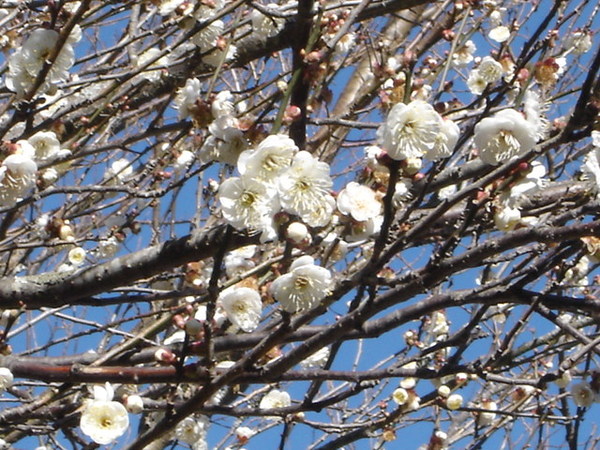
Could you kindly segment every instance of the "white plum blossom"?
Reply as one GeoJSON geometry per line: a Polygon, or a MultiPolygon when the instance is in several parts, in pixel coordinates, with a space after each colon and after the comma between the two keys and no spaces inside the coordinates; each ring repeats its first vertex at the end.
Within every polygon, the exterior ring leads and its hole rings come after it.
{"type": "Polygon", "coordinates": [[[272,222],[271,217],[278,209],[278,204],[275,189],[261,182],[250,179],[236,177],[232,177],[224,181],[219,188],[218,195],[221,205],[221,209],[224,217],[230,225],[239,230],[248,228],[265,232],[272,227],[272,222]]]}
{"type": "MultiPolygon", "coordinates": [[[[58,44],[59,33],[54,30],[39,28],[32,32],[23,44],[18,52],[11,54],[8,60],[9,70],[6,79],[6,86],[20,97],[32,87],[38,74],[58,44]]],[[[56,83],[67,79],[69,70],[75,62],[74,50],[69,39],[63,45],[52,65],[45,81],[42,85],[40,91],[45,92],[48,88],[50,83],[56,83]]]]}
{"type": "Polygon", "coordinates": [[[95,400],[88,400],[84,408],[80,421],[80,427],[82,432],[98,444],[106,445],[112,442],[124,434],[129,425],[129,417],[126,409],[124,405],[118,402],[112,400],[114,393],[113,389],[108,382],[105,387],[97,386],[93,387],[95,400]]]}
{"type": "Polygon", "coordinates": [[[546,136],[550,128],[549,121],[543,116],[546,108],[543,104],[539,94],[532,89],[528,89],[525,94],[523,108],[526,119],[536,131],[536,138],[541,139],[546,136]]]}
{"type": "Polygon", "coordinates": [[[409,399],[409,394],[407,390],[403,388],[396,388],[392,394],[392,398],[394,402],[401,406],[405,404],[409,399]]]}
{"type": "Polygon", "coordinates": [[[463,401],[463,397],[459,394],[451,394],[446,400],[446,404],[447,408],[451,410],[455,410],[461,407],[462,407],[463,401]]]}
{"type": "Polygon", "coordinates": [[[143,398],[140,396],[135,394],[133,395],[127,395],[124,400],[124,405],[129,413],[136,414],[140,414],[144,409],[143,398]]]}
{"type": "Polygon", "coordinates": [[[273,389],[262,398],[259,404],[259,409],[272,409],[289,407],[291,404],[291,397],[287,392],[273,389]]]}
{"type": "Polygon", "coordinates": [[[481,75],[478,69],[473,69],[470,73],[467,82],[467,86],[472,94],[477,95],[481,95],[484,91],[488,84],[485,80],[481,75]]]}
{"type": "Polygon", "coordinates": [[[593,146],[600,148],[600,131],[597,131],[595,130],[591,132],[592,142],[593,146]]]}
{"type": "Polygon", "coordinates": [[[166,16],[174,12],[179,6],[183,4],[185,0],[161,0],[159,4],[159,7],[158,11],[160,15],[165,16],[166,16]]]}
{"type": "Polygon", "coordinates": [[[591,386],[588,382],[584,381],[573,385],[570,392],[574,402],[577,406],[582,407],[590,407],[594,402],[596,395],[591,386]]]}
{"type": "Polygon", "coordinates": [[[316,306],[328,295],[333,284],[330,271],[324,267],[316,266],[312,257],[307,254],[295,260],[290,267],[290,271],[274,280],[270,287],[270,292],[275,299],[280,302],[285,311],[292,313],[311,309],[316,306]]]}
{"type": "Polygon", "coordinates": [[[255,330],[259,323],[262,310],[262,304],[260,295],[256,290],[246,287],[231,287],[221,292],[218,298],[217,303],[223,310],[230,321],[244,332],[251,332],[255,330]]]}
{"type": "MultiPolygon", "coordinates": [[[[217,41],[224,31],[224,23],[220,20],[214,20],[192,37],[191,41],[200,49],[200,52],[204,54],[202,59],[204,63],[215,66],[217,66],[222,59],[228,61],[232,59],[237,51],[235,45],[229,45],[226,54],[224,54],[224,50],[217,48],[217,41]]],[[[202,21],[207,19],[206,15],[202,16],[202,21]]],[[[203,10],[207,8],[199,8],[203,10]]]]}
{"type": "Polygon", "coordinates": [[[238,119],[230,115],[223,115],[218,117],[210,124],[208,128],[211,135],[206,139],[199,153],[200,160],[204,163],[215,161],[222,162],[233,166],[237,163],[240,153],[246,149],[247,143],[243,132],[240,128],[240,124],[238,119]]]}
{"type": "Polygon", "coordinates": [[[297,153],[298,149],[293,140],[284,134],[269,135],[254,149],[246,150],[240,154],[237,164],[238,170],[243,177],[249,177],[269,183],[275,183],[277,177],[291,165],[293,157],[297,153]]]}
{"type": "Polygon", "coordinates": [[[452,55],[452,62],[453,66],[458,68],[465,67],[474,60],[473,54],[476,50],[476,47],[472,40],[469,40],[464,43],[464,45],[455,51],[452,55]]]}
{"type": "Polygon", "coordinates": [[[28,156],[19,153],[15,153],[6,157],[2,162],[0,166],[0,207],[11,206],[29,191],[35,184],[35,178],[37,171],[37,164],[28,156]]]}
{"type": "Polygon", "coordinates": [[[304,368],[312,368],[319,367],[317,368],[323,367],[326,363],[329,357],[330,351],[330,347],[323,347],[299,363],[304,368]]]}
{"type": "Polygon", "coordinates": [[[568,50],[577,55],[583,54],[588,52],[592,48],[593,44],[592,38],[590,32],[582,31],[576,31],[569,34],[566,40],[566,46],[568,50]]]}
{"type": "Polygon", "coordinates": [[[10,369],[9,369],[5,367],[0,367],[0,393],[1,393],[5,391],[12,386],[14,379],[13,375],[10,369]]]}
{"type": "Polygon", "coordinates": [[[546,186],[547,180],[544,178],[547,172],[546,167],[538,161],[531,161],[530,170],[525,175],[525,176],[517,180],[511,187],[509,193],[509,198],[512,203],[518,203],[518,201],[523,199],[528,195],[546,186]]]}
{"type": "Polygon", "coordinates": [[[501,25],[494,28],[488,33],[488,37],[492,40],[497,42],[500,43],[507,41],[510,37],[510,31],[508,27],[501,25]]]}
{"type": "MultiPolygon", "coordinates": [[[[273,15],[271,16],[266,15],[257,9],[253,9],[250,15],[250,17],[252,24],[253,33],[257,38],[264,39],[274,35],[282,29],[285,24],[285,19],[273,15]]],[[[270,3],[265,5],[266,9],[276,11],[281,7],[274,3],[270,3]]]]}
{"type": "Polygon", "coordinates": [[[234,250],[226,254],[224,258],[224,264],[227,276],[231,278],[238,276],[247,271],[255,267],[255,263],[252,259],[256,251],[256,245],[249,245],[234,250]]]}
{"type": "Polygon", "coordinates": [[[175,429],[175,437],[179,440],[188,444],[193,445],[200,441],[204,441],[206,437],[208,425],[208,421],[206,418],[198,419],[190,416],[182,420],[175,429]]]}
{"type": "Polygon", "coordinates": [[[168,60],[167,56],[160,56],[163,51],[157,48],[150,48],[142,53],[136,60],[136,68],[142,69],[140,76],[145,79],[152,82],[158,81],[162,75],[162,69],[158,69],[168,65],[168,60]]]}
{"type": "Polygon", "coordinates": [[[286,229],[286,237],[291,241],[296,244],[308,244],[311,242],[312,238],[307,226],[300,222],[291,222],[286,229]]]}
{"type": "Polygon", "coordinates": [[[106,258],[114,256],[117,252],[119,248],[119,242],[116,237],[110,236],[109,238],[103,239],[98,242],[98,246],[96,252],[100,258],[106,258]]]}
{"type": "Polygon", "coordinates": [[[378,141],[393,160],[404,160],[408,158],[420,158],[426,152],[434,147],[436,138],[440,130],[440,116],[431,105],[420,100],[415,100],[408,104],[398,103],[390,110],[385,121],[377,130],[378,141]]]}
{"type": "Polygon", "coordinates": [[[298,215],[307,225],[317,227],[325,226],[330,222],[334,208],[335,202],[330,192],[332,181],[329,173],[330,169],[328,164],[320,161],[304,150],[294,154],[291,166],[277,178],[277,187],[282,208],[289,213],[298,215]]]}
{"type": "Polygon", "coordinates": [[[494,221],[497,228],[501,231],[509,231],[514,229],[516,225],[520,224],[521,218],[521,214],[520,210],[516,207],[509,206],[508,204],[503,204],[496,208],[494,215],[494,221]]]}
{"type": "Polygon", "coordinates": [[[55,133],[51,131],[39,131],[29,138],[26,141],[34,148],[36,161],[41,162],[49,161],[53,159],[58,155],[62,153],[59,140],[57,138],[55,133]]]}
{"type": "Polygon", "coordinates": [[[184,170],[191,165],[195,157],[194,153],[188,150],[183,150],[177,157],[174,163],[174,167],[175,171],[180,172],[184,170]]]}
{"type": "Polygon", "coordinates": [[[256,431],[248,427],[243,426],[235,428],[235,433],[236,437],[241,443],[245,443],[256,434],[256,431]]]}
{"type": "Polygon", "coordinates": [[[554,382],[559,388],[563,388],[564,389],[572,380],[572,376],[570,371],[566,370],[561,374],[559,378],[557,378],[554,382]]]}
{"type": "Polygon", "coordinates": [[[133,173],[133,169],[131,165],[131,162],[126,159],[122,158],[113,162],[108,170],[104,173],[104,178],[109,181],[109,183],[115,184],[123,182],[130,178],[133,173]]]}
{"type": "Polygon", "coordinates": [[[216,94],[215,98],[211,101],[211,110],[213,117],[217,118],[225,116],[232,116],[235,114],[234,99],[233,94],[228,90],[223,90],[216,94]]]}
{"type": "Polygon", "coordinates": [[[79,247],[74,247],[69,251],[68,255],[68,259],[70,263],[74,266],[78,266],[84,263],[85,261],[86,252],[83,248],[79,247]]]}
{"type": "Polygon", "coordinates": [[[503,68],[500,63],[490,56],[485,56],[481,61],[477,69],[480,76],[488,83],[493,83],[501,79],[503,74],[503,68]]]}
{"type": "Polygon", "coordinates": [[[342,214],[350,216],[356,221],[361,222],[374,218],[381,213],[382,206],[376,195],[375,191],[366,186],[354,182],[350,182],[346,186],[337,196],[337,205],[338,209],[342,214]]]}
{"type": "Polygon", "coordinates": [[[451,156],[460,135],[460,130],[457,124],[451,120],[442,118],[440,122],[440,127],[439,132],[436,136],[433,147],[425,151],[423,156],[428,159],[434,161],[451,156]]]}
{"type": "Polygon", "coordinates": [[[208,52],[214,48],[218,37],[223,34],[224,28],[224,23],[220,20],[214,20],[194,36],[192,38],[192,42],[199,48],[202,53],[208,52]]]}
{"type": "Polygon", "coordinates": [[[488,410],[490,411],[483,411],[478,414],[477,422],[479,426],[485,426],[489,425],[494,421],[496,417],[496,413],[492,412],[498,410],[497,404],[493,401],[489,400],[485,400],[480,403],[479,407],[482,409],[488,410]]]}
{"type": "Polygon", "coordinates": [[[490,117],[482,119],[475,127],[474,141],[479,151],[479,156],[486,164],[497,165],[522,154],[532,149],[536,143],[536,133],[520,112],[513,109],[505,109],[490,117]]]}
{"type": "Polygon", "coordinates": [[[358,241],[362,241],[376,235],[380,232],[381,226],[383,222],[383,215],[380,214],[376,216],[365,221],[352,223],[350,229],[351,233],[347,237],[348,241],[356,242],[358,241]]]}
{"type": "Polygon", "coordinates": [[[175,105],[178,111],[178,118],[181,120],[193,115],[193,112],[196,107],[196,102],[200,99],[201,89],[201,82],[196,78],[186,80],[185,86],[179,90],[175,99],[175,105]]]}

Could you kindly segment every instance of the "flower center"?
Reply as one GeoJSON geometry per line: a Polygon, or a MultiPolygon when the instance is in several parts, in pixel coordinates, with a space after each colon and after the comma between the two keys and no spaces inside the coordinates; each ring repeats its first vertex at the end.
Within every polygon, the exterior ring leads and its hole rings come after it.
{"type": "Polygon", "coordinates": [[[251,192],[245,191],[241,196],[241,204],[245,207],[250,207],[256,200],[256,196],[255,194],[251,192]]]}
{"type": "Polygon", "coordinates": [[[106,416],[104,418],[103,416],[100,422],[102,428],[108,428],[112,427],[113,423],[112,419],[110,417],[106,416]]]}
{"type": "Polygon", "coordinates": [[[309,286],[310,285],[310,281],[308,277],[302,276],[297,276],[294,282],[294,286],[298,289],[303,289],[309,286]]]}

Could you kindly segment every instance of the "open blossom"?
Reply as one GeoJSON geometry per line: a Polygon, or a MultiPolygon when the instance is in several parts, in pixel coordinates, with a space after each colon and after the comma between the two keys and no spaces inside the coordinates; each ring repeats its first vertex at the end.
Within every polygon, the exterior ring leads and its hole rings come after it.
{"type": "Polygon", "coordinates": [[[235,165],[241,152],[245,150],[247,146],[247,142],[243,132],[240,128],[240,123],[238,119],[230,115],[224,115],[216,118],[208,127],[210,135],[205,141],[199,153],[200,159],[203,163],[214,161],[222,162],[231,165],[235,165]]]}
{"type": "Polygon", "coordinates": [[[195,109],[197,100],[200,98],[201,90],[201,82],[196,78],[186,80],[185,86],[179,90],[175,99],[175,104],[178,111],[178,118],[181,120],[187,117],[192,116],[195,109]]]}
{"type": "Polygon", "coordinates": [[[274,389],[265,395],[261,400],[259,406],[260,409],[268,409],[283,408],[287,407],[291,405],[291,400],[290,396],[287,392],[274,389]]]}
{"type": "Polygon", "coordinates": [[[177,426],[175,430],[175,435],[178,440],[192,445],[205,440],[208,426],[208,421],[206,418],[198,419],[190,416],[181,421],[177,426]]]}
{"type": "Polygon", "coordinates": [[[592,388],[590,384],[584,381],[580,383],[574,384],[571,388],[571,395],[576,405],[580,407],[588,407],[592,405],[595,399],[595,393],[592,388]]]}
{"type": "Polygon", "coordinates": [[[94,386],[94,393],[95,399],[88,401],[81,416],[80,425],[81,431],[95,442],[102,445],[106,445],[112,442],[125,433],[129,425],[129,419],[127,411],[124,405],[118,402],[112,400],[114,392],[110,384],[106,383],[106,387],[94,386]]]}
{"type": "Polygon", "coordinates": [[[271,221],[271,216],[278,210],[278,206],[276,192],[273,188],[258,181],[244,178],[233,177],[224,181],[219,188],[218,196],[224,218],[234,227],[240,230],[248,228],[258,230],[263,230],[272,226],[271,221]]]}
{"type": "Polygon", "coordinates": [[[238,170],[243,177],[248,177],[270,183],[274,183],[277,176],[279,175],[291,165],[292,160],[298,149],[293,140],[284,134],[269,135],[254,149],[246,150],[240,154],[237,164],[238,170]]]}
{"type": "Polygon", "coordinates": [[[8,368],[4,367],[0,367],[0,393],[5,391],[7,389],[12,386],[14,379],[12,372],[8,368]]]}
{"type": "Polygon", "coordinates": [[[436,138],[440,129],[440,116],[431,105],[418,99],[407,104],[397,103],[390,111],[384,123],[377,129],[377,136],[380,143],[392,159],[399,160],[404,160],[408,158],[420,158],[426,152],[434,147],[436,138]]]}
{"type": "Polygon", "coordinates": [[[480,77],[487,83],[494,83],[502,78],[503,72],[503,66],[493,58],[489,56],[485,56],[481,61],[477,69],[480,77]]]}
{"type": "Polygon", "coordinates": [[[135,68],[142,69],[141,77],[149,81],[158,81],[162,75],[163,72],[160,68],[168,65],[168,60],[167,56],[160,56],[163,50],[156,48],[150,48],[137,57],[135,68]]]}
{"type": "Polygon", "coordinates": [[[112,163],[110,167],[105,173],[104,178],[110,181],[109,182],[114,184],[125,181],[130,178],[133,173],[133,169],[130,162],[126,159],[122,158],[117,160],[112,163]]]}
{"type": "Polygon", "coordinates": [[[536,137],[535,132],[520,112],[513,109],[505,109],[490,117],[482,119],[475,127],[474,141],[479,151],[480,158],[485,162],[492,165],[497,165],[522,154],[532,149],[536,143],[536,137]]]}
{"type": "Polygon", "coordinates": [[[408,401],[409,397],[408,391],[406,389],[402,388],[397,388],[392,394],[392,399],[399,405],[403,405],[408,401]]]}
{"type": "Polygon", "coordinates": [[[474,60],[473,54],[476,50],[476,47],[472,40],[467,40],[464,45],[456,50],[452,55],[452,62],[453,66],[458,67],[465,67],[474,60]]]}
{"type": "Polygon", "coordinates": [[[592,38],[590,33],[585,31],[576,31],[569,34],[566,40],[566,47],[575,54],[578,55],[583,54],[587,52],[592,48],[593,44],[592,38]]]}
{"type": "MultiPolygon", "coordinates": [[[[253,32],[257,38],[264,39],[275,34],[282,29],[285,24],[285,19],[279,17],[266,15],[257,9],[253,9],[250,15],[253,32]]],[[[274,3],[270,3],[264,6],[268,9],[276,11],[281,7],[274,3]]]]}
{"type": "Polygon", "coordinates": [[[217,304],[220,305],[231,322],[245,332],[251,332],[255,330],[259,323],[262,310],[262,304],[260,295],[256,290],[246,287],[232,287],[222,291],[218,298],[217,304]]]}
{"type": "Polygon", "coordinates": [[[307,225],[318,227],[325,226],[330,222],[334,207],[335,201],[330,193],[332,182],[329,172],[330,168],[327,163],[321,162],[306,151],[301,151],[294,155],[291,166],[278,177],[277,187],[282,208],[289,213],[298,215],[307,225]]]}
{"type": "Polygon", "coordinates": [[[488,84],[485,80],[481,75],[478,69],[473,69],[470,73],[467,82],[467,86],[470,92],[475,95],[479,95],[483,93],[488,84]]]}
{"type": "Polygon", "coordinates": [[[488,37],[493,40],[499,43],[500,43],[504,42],[510,38],[510,31],[508,27],[501,25],[494,28],[488,33],[488,37]]]}
{"type": "Polygon", "coordinates": [[[270,287],[270,291],[274,298],[281,303],[282,307],[287,311],[291,313],[310,309],[316,306],[328,295],[332,285],[331,273],[328,269],[314,265],[314,259],[310,256],[306,255],[295,260],[290,267],[290,271],[274,280],[270,287]]]}
{"type": "MultiPolygon", "coordinates": [[[[38,74],[58,43],[59,33],[54,30],[40,28],[33,31],[24,43],[19,51],[10,55],[8,60],[9,70],[6,80],[6,86],[19,96],[23,96],[26,91],[32,87],[38,74]]],[[[67,40],[63,45],[59,53],[51,67],[46,80],[41,87],[41,91],[47,90],[50,83],[55,83],[67,79],[69,70],[74,63],[75,59],[74,50],[71,44],[75,40],[67,40]]]]}
{"type": "Polygon", "coordinates": [[[433,161],[451,156],[460,135],[460,130],[457,124],[451,120],[447,119],[441,119],[439,132],[436,136],[433,147],[425,151],[423,156],[428,159],[433,161]]]}
{"type": "Polygon", "coordinates": [[[381,213],[381,202],[376,198],[376,194],[373,190],[366,186],[361,185],[355,182],[350,182],[339,194],[337,198],[337,207],[342,214],[351,216],[355,220],[361,222],[374,218],[381,213]]]}
{"type": "Polygon", "coordinates": [[[16,153],[8,156],[3,160],[0,166],[0,207],[11,206],[32,188],[35,184],[35,178],[37,171],[37,165],[30,157],[23,154],[16,153]]]}
{"type": "Polygon", "coordinates": [[[53,131],[40,131],[31,136],[27,141],[34,148],[36,161],[41,162],[52,160],[61,153],[60,143],[53,131]]]}

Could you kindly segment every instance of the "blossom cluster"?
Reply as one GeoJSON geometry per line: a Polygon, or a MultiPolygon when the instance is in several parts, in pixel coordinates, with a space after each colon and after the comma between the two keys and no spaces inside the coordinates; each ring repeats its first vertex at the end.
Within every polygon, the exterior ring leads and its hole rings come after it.
{"type": "Polygon", "coordinates": [[[280,210],[298,216],[307,226],[322,227],[329,223],[336,203],[330,192],[332,182],[329,173],[329,166],[305,151],[300,151],[289,137],[280,134],[267,137],[254,149],[246,150],[240,154],[237,165],[240,176],[227,179],[221,184],[218,194],[223,215],[227,222],[237,229],[251,229],[261,231],[261,241],[274,240],[278,236],[274,217],[280,210]]]}
{"type": "MultiPolygon", "coordinates": [[[[8,155],[0,162],[0,207],[7,207],[12,206],[29,192],[36,184],[39,164],[50,164],[55,161],[68,156],[70,151],[62,148],[55,133],[51,131],[39,131],[27,139],[18,140],[15,144],[8,143],[4,145],[8,155]]],[[[39,174],[41,185],[45,187],[53,184],[59,178],[61,167],[48,167],[39,174]]]]}

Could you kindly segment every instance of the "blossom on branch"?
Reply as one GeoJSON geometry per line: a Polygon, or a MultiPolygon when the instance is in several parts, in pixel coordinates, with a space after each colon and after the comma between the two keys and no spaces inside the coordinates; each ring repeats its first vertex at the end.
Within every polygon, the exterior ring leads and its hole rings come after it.
{"type": "Polygon", "coordinates": [[[276,300],[280,302],[283,308],[287,311],[291,313],[308,310],[318,305],[328,294],[333,284],[331,274],[329,270],[314,264],[314,259],[310,256],[306,255],[297,259],[290,267],[290,271],[274,280],[270,287],[270,292],[276,300]]]}
{"type": "Polygon", "coordinates": [[[124,405],[118,402],[112,400],[114,393],[112,386],[108,383],[104,387],[98,386],[94,386],[94,400],[88,400],[84,407],[80,422],[81,431],[95,442],[102,445],[107,445],[123,435],[129,426],[129,417],[126,409],[124,405]]]}
{"type": "Polygon", "coordinates": [[[385,121],[377,130],[378,141],[391,158],[397,160],[404,160],[410,158],[420,158],[435,146],[437,136],[440,130],[440,116],[431,105],[420,100],[415,100],[408,104],[398,103],[390,110],[385,121]]]}
{"type": "Polygon", "coordinates": [[[500,164],[514,157],[521,155],[530,150],[536,145],[536,132],[526,120],[521,113],[513,109],[505,109],[490,117],[482,119],[475,127],[474,142],[479,151],[480,158],[487,164],[496,165],[500,164]]]}

